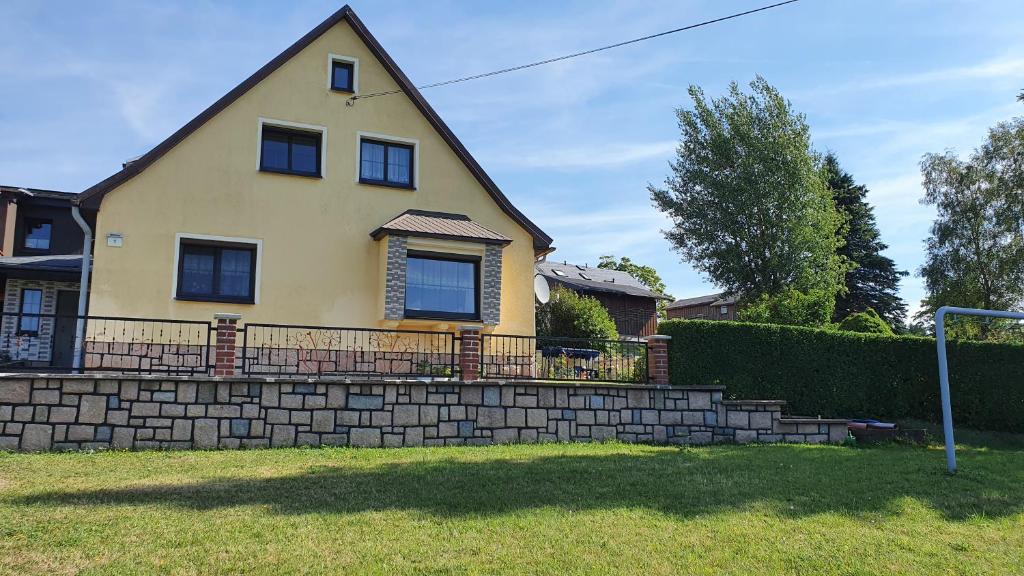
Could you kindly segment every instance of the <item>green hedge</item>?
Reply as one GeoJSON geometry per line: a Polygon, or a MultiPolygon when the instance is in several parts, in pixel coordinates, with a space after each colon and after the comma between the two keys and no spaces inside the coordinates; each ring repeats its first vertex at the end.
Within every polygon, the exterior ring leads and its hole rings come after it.
{"type": "MultiPolygon", "coordinates": [[[[871,417],[883,419],[915,418],[939,422],[941,418],[935,339],[904,336],[887,336],[784,326],[718,321],[673,321],[659,324],[659,333],[672,336],[670,347],[670,375],[673,385],[725,384],[727,397],[746,399],[787,399],[792,414],[832,417],[871,417]]],[[[958,426],[989,430],[1024,431],[1024,345],[972,342],[950,342],[948,348],[954,423],[958,426]]]]}

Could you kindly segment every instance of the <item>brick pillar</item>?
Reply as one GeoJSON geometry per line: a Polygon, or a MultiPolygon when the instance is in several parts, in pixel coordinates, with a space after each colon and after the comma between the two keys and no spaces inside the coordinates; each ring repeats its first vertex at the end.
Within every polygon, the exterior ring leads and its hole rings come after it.
{"type": "Polygon", "coordinates": [[[242,315],[226,313],[218,313],[213,316],[216,321],[216,344],[214,376],[234,376],[236,372],[236,346],[237,324],[242,315]]]}
{"type": "Polygon", "coordinates": [[[479,380],[480,375],[481,349],[481,329],[477,326],[461,326],[459,330],[461,341],[460,346],[459,363],[462,381],[474,381],[479,380]]]}
{"type": "Polygon", "coordinates": [[[668,352],[668,346],[672,336],[660,335],[653,335],[645,338],[647,349],[648,383],[653,385],[666,386],[670,385],[669,375],[668,352]]]}

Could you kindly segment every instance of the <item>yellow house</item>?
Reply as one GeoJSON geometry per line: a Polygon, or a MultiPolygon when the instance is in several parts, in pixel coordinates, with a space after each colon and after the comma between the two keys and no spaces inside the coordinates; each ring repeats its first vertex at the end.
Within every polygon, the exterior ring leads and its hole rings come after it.
{"type": "Polygon", "coordinates": [[[237,313],[248,323],[449,331],[466,324],[478,325],[486,332],[534,335],[533,263],[551,250],[551,239],[511,204],[347,5],[346,5],[151,151],[79,195],[78,204],[98,211],[89,315],[209,321],[215,313],[237,313]]]}

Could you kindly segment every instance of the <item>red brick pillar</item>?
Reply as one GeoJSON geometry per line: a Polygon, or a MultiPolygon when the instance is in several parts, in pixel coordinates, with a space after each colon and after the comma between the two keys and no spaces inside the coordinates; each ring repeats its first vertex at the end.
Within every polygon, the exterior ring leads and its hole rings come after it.
{"type": "Polygon", "coordinates": [[[236,346],[237,324],[242,315],[236,314],[218,313],[213,316],[216,321],[216,344],[214,376],[234,376],[236,372],[236,346]]]}
{"type": "Polygon", "coordinates": [[[462,381],[474,381],[479,380],[480,374],[481,348],[481,331],[479,326],[463,326],[459,328],[461,342],[460,343],[459,363],[462,381]]]}
{"type": "Polygon", "coordinates": [[[671,336],[661,335],[654,335],[646,338],[647,349],[648,383],[655,385],[666,386],[670,384],[669,376],[668,347],[671,336]]]}

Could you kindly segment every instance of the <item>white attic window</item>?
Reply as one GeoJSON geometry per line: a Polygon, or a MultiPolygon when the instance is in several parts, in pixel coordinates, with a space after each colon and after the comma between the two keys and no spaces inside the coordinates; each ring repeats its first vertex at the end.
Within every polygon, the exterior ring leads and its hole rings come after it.
{"type": "Polygon", "coordinates": [[[552,272],[556,275],[562,277],[567,277],[566,273],[560,270],[556,269],[552,269],[552,272]]]}
{"type": "Polygon", "coordinates": [[[593,279],[586,274],[582,272],[580,272],[579,275],[582,278],[587,280],[591,280],[593,279]]]}

